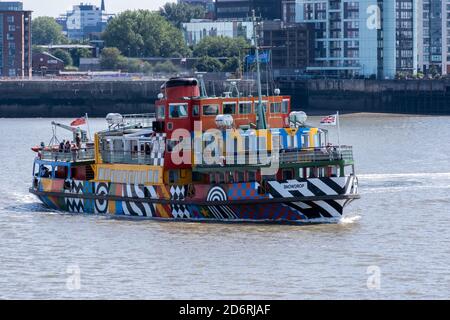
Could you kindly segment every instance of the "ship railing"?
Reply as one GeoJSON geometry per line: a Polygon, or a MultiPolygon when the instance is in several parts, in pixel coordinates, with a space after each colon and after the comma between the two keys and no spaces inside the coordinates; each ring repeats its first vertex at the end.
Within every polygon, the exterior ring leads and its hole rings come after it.
{"type": "Polygon", "coordinates": [[[40,151],[40,157],[42,160],[55,161],[64,162],[68,162],[87,161],[95,159],[95,153],[94,148],[82,148],[80,149],[73,149],[69,151],[61,151],[56,149],[54,150],[44,150],[40,151]]]}
{"type": "Polygon", "coordinates": [[[102,151],[101,156],[104,163],[111,164],[115,163],[124,164],[140,164],[144,165],[153,164],[155,157],[152,157],[151,153],[143,151],[134,151],[130,152],[118,151],[102,151]]]}
{"type": "Polygon", "coordinates": [[[291,149],[293,150],[286,149],[280,151],[280,163],[298,163],[307,162],[330,161],[338,161],[342,160],[347,161],[353,161],[353,150],[351,146],[334,146],[330,147],[313,148],[291,149]]]}
{"type": "Polygon", "coordinates": [[[203,156],[203,163],[196,166],[201,167],[214,167],[228,165],[252,165],[265,166],[278,161],[280,164],[295,163],[323,162],[328,161],[345,161],[349,162],[353,161],[353,151],[351,146],[333,146],[331,147],[313,148],[291,149],[286,149],[280,150],[279,157],[272,156],[270,152],[242,152],[230,154],[229,153],[219,157],[215,156],[203,156]]]}
{"type": "Polygon", "coordinates": [[[123,115],[123,124],[126,125],[148,127],[152,127],[154,121],[156,117],[156,113],[147,113],[143,114],[131,114],[123,115]]]}

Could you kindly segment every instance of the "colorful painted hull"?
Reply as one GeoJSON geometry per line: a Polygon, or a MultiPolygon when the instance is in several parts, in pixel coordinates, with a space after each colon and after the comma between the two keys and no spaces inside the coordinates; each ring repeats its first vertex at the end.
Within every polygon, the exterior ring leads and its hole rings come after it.
{"type": "Polygon", "coordinates": [[[343,208],[353,200],[358,198],[358,182],[355,176],[335,178],[318,178],[268,182],[267,189],[262,192],[259,183],[241,183],[222,185],[200,185],[178,186],[156,185],[151,186],[118,184],[101,182],[78,181],[74,180],[69,183],[56,179],[38,179],[30,192],[36,195],[49,208],[73,213],[96,214],[103,214],[117,217],[192,221],[231,222],[302,223],[338,222],[343,214],[343,208]]]}

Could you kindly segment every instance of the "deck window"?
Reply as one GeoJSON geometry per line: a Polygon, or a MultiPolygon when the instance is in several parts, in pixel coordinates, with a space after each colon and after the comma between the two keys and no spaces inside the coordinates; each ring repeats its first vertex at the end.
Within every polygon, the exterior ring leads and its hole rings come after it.
{"type": "Polygon", "coordinates": [[[181,118],[187,118],[188,116],[188,105],[186,104],[170,104],[169,107],[169,117],[174,119],[181,118]]]}
{"type": "Polygon", "coordinates": [[[282,103],[281,109],[281,113],[286,114],[288,113],[289,105],[289,100],[283,100],[282,103]]]}
{"type": "Polygon", "coordinates": [[[248,171],[247,175],[248,177],[247,181],[250,182],[255,182],[256,180],[256,172],[254,171],[248,171]]]}
{"type": "Polygon", "coordinates": [[[251,114],[252,112],[252,103],[250,102],[241,102],[243,103],[239,103],[239,114],[251,114]]]}
{"type": "Polygon", "coordinates": [[[292,180],[293,178],[293,170],[291,169],[285,169],[284,171],[283,169],[282,175],[283,173],[283,178],[281,179],[286,180],[292,180]]]}
{"type": "Polygon", "coordinates": [[[211,116],[218,115],[219,113],[219,105],[203,105],[203,115],[206,116],[211,116]]]}
{"type": "Polygon", "coordinates": [[[224,103],[223,106],[223,114],[225,114],[234,115],[236,112],[236,103],[224,103]]]}
{"type": "Polygon", "coordinates": [[[277,102],[273,103],[271,103],[270,108],[270,112],[273,113],[280,113],[281,111],[281,103],[277,102]]]}
{"type": "Polygon", "coordinates": [[[241,183],[245,182],[245,176],[244,172],[238,171],[236,174],[236,182],[241,183]]]}
{"type": "Polygon", "coordinates": [[[174,183],[178,182],[179,178],[179,171],[177,170],[170,170],[169,173],[169,183],[174,183]]]}

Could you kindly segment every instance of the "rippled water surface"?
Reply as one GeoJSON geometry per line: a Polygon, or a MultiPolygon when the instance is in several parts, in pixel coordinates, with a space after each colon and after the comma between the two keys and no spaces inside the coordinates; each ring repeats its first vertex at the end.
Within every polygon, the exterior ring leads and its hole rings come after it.
{"type": "MultiPolygon", "coordinates": [[[[347,208],[347,216],[337,225],[304,226],[238,225],[118,221],[106,218],[69,215],[48,210],[26,191],[30,185],[33,154],[29,147],[51,139],[51,128],[47,119],[0,119],[0,153],[2,158],[0,172],[0,298],[27,298],[36,299],[69,298],[146,299],[175,298],[198,299],[212,298],[221,299],[305,299],[328,298],[359,299],[390,298],[450,298],[450,117],[389,116],[385,115],[349,115],[342,117],[341,141],[354,146],[362,198],[347,208]],[[80,270],[80,287],[73,286],[74,272],[80,270]]],[[[92,131],[103,128],[104,120],[95,119],[90,122],[92,131]]],[[[330,128],[331,136],[336,136],[335,128],[330,128]]],[[[311,118],[312,124],[317,124],[319,118],[311,118]]]]}

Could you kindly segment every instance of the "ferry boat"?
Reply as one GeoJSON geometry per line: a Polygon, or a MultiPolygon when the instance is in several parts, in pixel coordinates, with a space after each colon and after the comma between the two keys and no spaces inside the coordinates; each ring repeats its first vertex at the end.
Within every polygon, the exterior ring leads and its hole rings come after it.
{"type": "MultiPolygon", "coordinates": [[[[307,125],[306,113],[291,111],[291,99],[275,90],[273,96],[262,96],[258,70],[258,96],[242,96],[234,82],[230,84],[231,90],[218,97],[207,96],[202,78],[172,78],[163,85],[155,106],[155,114],[127,115],[109,114],[106,119],[109,127],[96,133],[93,142],[88,141],[86,133],[74,127],[65,127],[76,134],[81,143],[66,150],[54,143],[32,149],[38,153],[34,161],[31,193],[35,195],[49,208],[76,213],[109,215],[114,217],[199,222],[237,222],[299,224],[338,222],[344,213],[344,208],[358,197],[358,185],[351,146],[330,144],[328,130],[307,125]]],[[[257,68],[259,54],[256,47],[257,68]]]]}
{"type": "Polygon", "coordinates": [[[245,97],[229,92],[220,97],[203,96],[201,81],[194,78],[172,78],[164,84],[156,104],[156,114],[129,115],[111,114],[107,116],[108,129],[95,134],[94,142],[87,141],[86,135],[78,129],[69,127],[76,135],[82,133],[81,147],[65,150],[56,145],[33,148],[38,154],[34,161],[32,192],[48,207],[73,213],[102,214],[123,217],[185,221],[253,222],[302,224],[340,221],[345,205],[358,198],[358,182],[355,172],[352,147],[334,145],[329,142],[328,131],[321,128],[308,126],[304,112],[291,112],[290,97],[277,94],[273,96],[245,97]]]}

